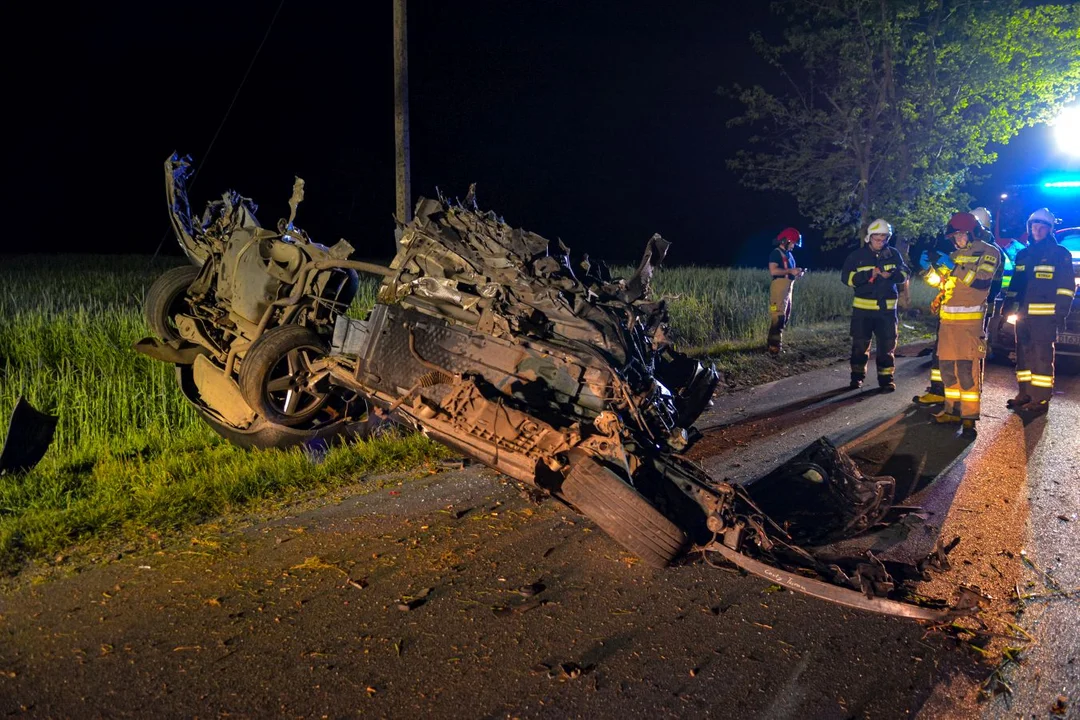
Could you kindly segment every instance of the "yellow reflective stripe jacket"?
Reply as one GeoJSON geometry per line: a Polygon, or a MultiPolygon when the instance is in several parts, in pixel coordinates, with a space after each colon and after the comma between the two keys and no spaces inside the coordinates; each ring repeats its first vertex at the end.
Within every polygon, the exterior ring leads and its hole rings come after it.
{"type": "Polygon", "coordinates": [[[1043,317],[1056,316],[1060,322],[1069,315],[1076,290],[1071,253],[1051,235],[1040,242],[1036,242],[1024,248],[1017,254],[1014,273],[1009,291],[1010,295],[1007,312],[1016,306],[1030,315],[1043,317]]]}
{"type": "Polygon", "coordinates": [[[1001,250],[994,244],[976,239],[963,249],[955,250],[951,257],[954,263],[952,274],[957,280],[947,301],[949,305],[970,306],[986,304],[988,294],[1001,260],[1001,250]]]}
{"type": "Polygon", "coordinates": [[[848,255],[841,271],[841,281],[854,289],[853,308],[859,311],[888,311],[894,314],[898,295],[897,286],[903,284],[909,277],[909,271],[903,258],[895,248],[888,246],[876,253],[866,244],[862,246],[848,255]],[[874,268],[890,273],[890,277],[873,276],[874,268]]]}

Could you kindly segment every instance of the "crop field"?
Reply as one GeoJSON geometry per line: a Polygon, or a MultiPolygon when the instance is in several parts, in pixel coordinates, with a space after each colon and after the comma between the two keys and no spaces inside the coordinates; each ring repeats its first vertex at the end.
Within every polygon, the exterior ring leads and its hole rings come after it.
{"type": "MultiPolygon", "coordinates": [[[[157,275],[180,260],[142,257],[68,256],[0,256],[0,433],[6,433],[6,420],[20,394],[38,409],[60,417],[55,440],[41,465],[23,477],[0,476],[0,569],[18,569],[27,559],[55,553],[82,539],[110,533],[140,534],[144,529],[175,530],[260,499],[348,483],[371,473],[420,466],[445,452],[425,437],[389,435],[330,449],[326,457],[313,458],[301,451],[245,451],[228,445],[201,422],[177,389],[171,367],[134,352],[131,344],[149,334],[140,309],[144,292],[157,275]]],[[[748,363],[756,363],[768,326],[768,277],[762,270],[689,267],[659,270],[653,283],[658,294],[671,296],[672,327],[683,349],[708,355],[733,346],[750,352],[748,363]]],[[[834,271],[807,275],[796,284],[792,329],[830,327],[834,336],[843,335],[852,295],[834,271]]],[[[350,314],[361,314],[374,303],[375,281],[362,278],[361,293],[350,314]]],[[[917,282],[912,304],[926,305],[934,293],[917,282]]]]}

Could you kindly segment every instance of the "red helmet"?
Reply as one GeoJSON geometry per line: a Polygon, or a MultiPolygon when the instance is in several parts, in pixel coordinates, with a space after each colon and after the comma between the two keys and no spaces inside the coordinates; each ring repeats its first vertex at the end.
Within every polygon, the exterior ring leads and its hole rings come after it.
{"type": "Polygon", "coordinates": [[[787,227],[779,233],[775,240],[775,244],[778,245],[785,243],[790,243],[797,248],[802,246],[802,237],[800,232],[794,227],[787,227]]]}
{"type": "Polygon", "coordinates": [[[983,228],[976,216],[969,212],[959,212],[952,215],[946,228],[945,235],[950,236],[956,232],[966,232],[972,240],[977,239],[981,239],[983,234],[983,228]]]}

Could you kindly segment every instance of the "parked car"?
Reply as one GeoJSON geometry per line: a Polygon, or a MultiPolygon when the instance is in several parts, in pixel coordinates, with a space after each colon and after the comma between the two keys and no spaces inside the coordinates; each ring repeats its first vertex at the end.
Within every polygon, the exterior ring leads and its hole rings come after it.
{"type": "MultiPolygon", "coordinates": [[[[1055,366],[1063,373],[1080,373],[1080,294],[1073,298],[1071,313],[1068,317],[1065,330],[1057,333],[1055,366]]],[[[995,361],[1016,363],[1015,315],[1008,315],[1002,312],[1003,303],[998,302],[994,314],[990,319],[987,328],[987,336],[992,356],[995,361]]],[[[1056,230],[1055,235],[1058,242],[1072,253],[1075,282],[1080,293],[1080,226],[1056,230]]]]}

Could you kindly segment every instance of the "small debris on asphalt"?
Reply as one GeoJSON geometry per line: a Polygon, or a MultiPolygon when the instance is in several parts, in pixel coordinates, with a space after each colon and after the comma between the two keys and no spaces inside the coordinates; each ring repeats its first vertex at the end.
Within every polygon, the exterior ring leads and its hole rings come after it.
{"type": "Polygon", "coordinates": [[[1065,717],[1068,710],[1069,698],[1065,695],[1059,695],[1049,709],[1050,713],[1056,716],[1065,717]]]}
{"type": "Polygon", "coordinates": [[[518,589],[516,592],[525,597],[532,597],[544,591],[546,587],[543,583],[537,582],[518,589]]]}
{"type": "Polygon", "coordinates": [[[559,669],[560,672],[558,678],[560,682],[575,679],[591,670],[591,666],[586,668],[572,662],[560,664],[559,669]]]}
{"type": "Polygon", "coordinates": [[[400,611],[407,612],[415,609],[423,605],[427,600],[433,588],[427,588],[415,596],[403,596],[398,602],[397,607],[400,611]]]}

